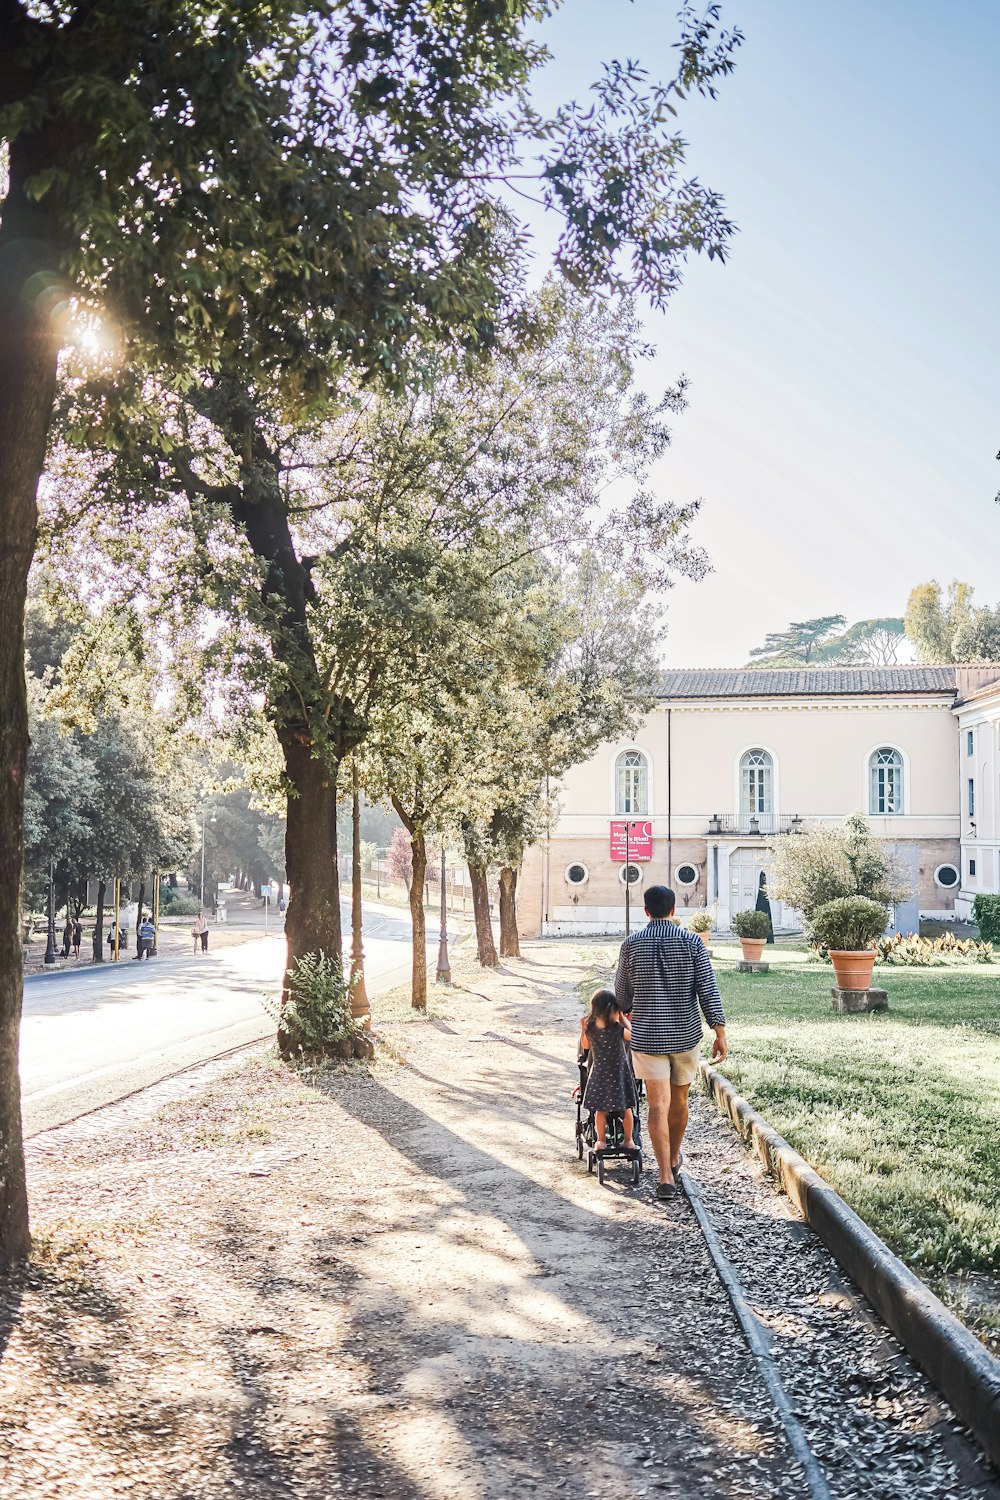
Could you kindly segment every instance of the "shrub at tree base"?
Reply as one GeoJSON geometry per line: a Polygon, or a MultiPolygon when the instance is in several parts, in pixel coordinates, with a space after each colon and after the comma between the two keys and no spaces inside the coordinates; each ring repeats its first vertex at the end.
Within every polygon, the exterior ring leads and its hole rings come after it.
{"type": "Polygon", "coordinates": [[[702,912],[697,912],[690,918],[689,927],[691,931],[701,934],[710,932],[714,926],[712,914],[706,910],[702,912]]]}
{"type": "Polygon", "coordinates": [[[306,954],[295,960],[289,971],[287,983],[287,997],[280,1019],[281,1028],[292,1050],[304,1054],[338,1052],[344,1043],[353,1043],[361,1029],[351,1015],[349,983],[345,980],[341,961],[322,952],[306,954]]]}
{"type": "Polygon", "coordinates": [[[952,933],[945,933],[936,939],[923,938],[913,933],[896,933],[880,939],[876,944],[876,952],[881,963],[903,966],[944,966],[950,963],[991,963],[994,951],[992,943],[958,938],[952,933]]]}
{"type": "Polygon", "coordinates": [[[987,943],[1000,943],[1000,895],[980,894],[975,897],[972,908],[972,917],[979,930],[980,938],[987,943]]]}
{"type": "Polygon", "coordinates": [[[880,903],[860,896],[849,896],[829,901],[815,910],[811,920],[816,940],[830,952],[857,952],[872,949],[885,930],[887,918],[886,908],[880,903]]]}
{"type": "Polygon", "coordinates": [[[733,916],[732,923],[734,930],[740,938],[755,939],[767,938],[769,931],[769,922],[767,913],[753,909],[738,912],[733,916]]]}

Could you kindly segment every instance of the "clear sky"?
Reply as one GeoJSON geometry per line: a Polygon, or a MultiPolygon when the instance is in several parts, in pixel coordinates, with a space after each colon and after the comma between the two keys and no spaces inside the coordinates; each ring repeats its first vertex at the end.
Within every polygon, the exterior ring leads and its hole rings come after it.
{"type": "MultiPolygon", "coordinates": [[[[902,612],[910,586],[932,577],[971,581],[980,604],[1000,602],[1000,462],[1000,169],[1000,0],[723,0],[723,20],[746,33],[735,70],[713,102],[696,101],[682,119],[693,171],[723,195],[740,229],[727,264],[694,262],[667,313],[645,318],[659,351],[650,383],[666,386],[682,371],[692,379],[689,410],[675,420],[673,446],[655,474],[657,488],[679,500],[703,499],[695,537],[709,551],[715,572],[702,583],[681,582],[668,597],[664,660],[673,665],[740,665],[765,633],[796,619],[837,612],[851,619],[902,612]]],[[[658,78],[672,74],[676,5],[655,0],[568,0],[542,33],[555,56],[536,92],[544,104],[582,92],[608,57],[635,56],[658,78]]]]}

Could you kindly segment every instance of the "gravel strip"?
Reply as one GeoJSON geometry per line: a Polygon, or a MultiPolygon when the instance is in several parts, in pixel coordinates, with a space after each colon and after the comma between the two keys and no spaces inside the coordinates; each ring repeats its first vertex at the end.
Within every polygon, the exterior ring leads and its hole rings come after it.
{"type": "Polygon", "coordinates": [[[990,1466],[943,1400],[841,1272],[834,1260],[712,1104],[701,1094],[694,1100],[689,1168],[696,1177],[726,1253],[739,1274],[753,1308],[769,1330],[782,1378],[834,1495],[902,1500],[915,1496],[981,1496],[999,1500],[1000,1487],[990,1466]]]}

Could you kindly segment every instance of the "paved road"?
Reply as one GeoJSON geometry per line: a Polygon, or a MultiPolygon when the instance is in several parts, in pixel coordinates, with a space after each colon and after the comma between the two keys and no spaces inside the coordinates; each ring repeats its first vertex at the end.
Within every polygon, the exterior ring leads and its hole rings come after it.
{"type": "MultiPolygon", "coordinates": [[[[25,982],[20,1054],[25,1128],[29,1136],[121,1098],[193,1063],[273,1034],[274,1024],[263,1003],[277,994],[285,947],[281,937],[262,935],[203,957],[183,956],[29,977],[25,982]]],[[[407,913],[373,905],[365,914],[366,978],[371,995],[407,978],[410,961],[410,931],[407,913]]],[[[437,927],[428,928],[429,949],[437,944],[437,927]]]]}

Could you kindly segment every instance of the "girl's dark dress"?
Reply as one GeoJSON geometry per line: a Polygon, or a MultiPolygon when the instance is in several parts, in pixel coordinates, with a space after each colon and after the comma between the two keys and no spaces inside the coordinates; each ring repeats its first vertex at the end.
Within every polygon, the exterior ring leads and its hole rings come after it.
{"type": "Polygon", "coordinates": [[[583,1103],[586,1110],[620,1113],[635,1107],[635,1085],[621,1024],[612,1024],[602,1029],[595,1026],[592,1034],[587,1037],[591,1058],[588,1080],[583,1103]]]}

